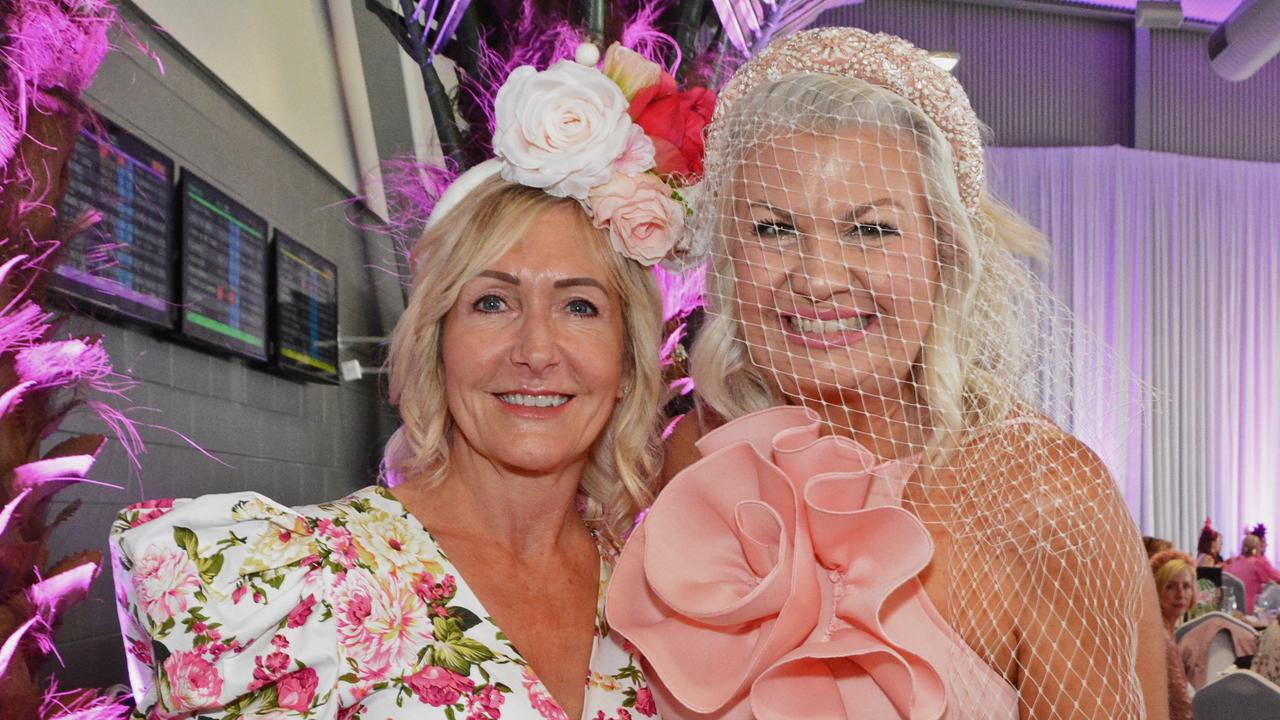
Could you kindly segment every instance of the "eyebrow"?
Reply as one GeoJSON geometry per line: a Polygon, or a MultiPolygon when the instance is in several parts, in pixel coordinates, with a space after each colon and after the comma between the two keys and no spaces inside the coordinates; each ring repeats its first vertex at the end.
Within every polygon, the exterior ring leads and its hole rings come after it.
{"type": "Polygon", "coordinates": [[[905,207],[895,199],[888,197],[883,197],[868,203],[856,206],[850,213],[846,215],[846,220],[856,219],[871,210],[880,207],[888,206],[896,208],[903,211],[907,211],[905,207]]]}
{"type": "Polygon", "coordinates": [[[520,280],[514,275],[498,271],[485,269],[479,272],[478,276],[491,278],[514,285],[520,285],[520,280]]]}
{"type": "Polygon", "coordinates": [[[558,280],[553,283],[553,288],[561,288],[577,286],[590,286],[595,287],[602,291],[607,293],[606,289],[602,283],[590,277],[571,277],[558,280]]]}
{"type": "Polygon", "coordinates": [[[766,202],[758,201],[749,201],[749,207],[759,208],[767,210],[777,215],[787,218],[791,218],[791,213],[785,210],[773,206],[766,202]]]}
{"type": "MultiPolygon", "coordinates": [[[[858,205],[845,215],[845,221],[855,220],[871,210],[879,207],[890,206],[906,212],[906,207],[895,199],[888,197],[882,197],[871,202],[858,205]]],[[[790,218],[792,213],[773,206],[766,202],[758,201],[749,201],[749,207],[754,207],[764,209],[783,217],[790,218]]]]}
{"type": "MultiPolygon", "coordinates": [[[[552,284],[555,289],[578,286],[593,286],[606,293],[607,290],[602,283],[593,278],[587,277],[571,277],[558,280],[552,284]]],[[[499,271],[486,269],[479,272],[477,276],[492,278],[513,285],[519,286],[521,282],[519,278],[511,274],[499,271]]]]}

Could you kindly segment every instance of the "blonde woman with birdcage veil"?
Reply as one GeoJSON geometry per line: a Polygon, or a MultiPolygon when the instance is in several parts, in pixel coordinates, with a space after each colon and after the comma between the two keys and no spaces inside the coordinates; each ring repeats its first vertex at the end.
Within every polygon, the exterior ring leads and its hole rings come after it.
{"type": "Polygon", "coordinates": [[[986,192],[978,121],[958,83],[905,40],[848,28],[825,28],[777,41],[739,70],[725,88],[708,132],[705,176],[695,200],[690,248],[708,254],[707,321],[693,347],[691,364],[700,408],[677,428],[668,461],[688,466],[671,481],[628,542],[609,591],[609,619],[644,655],[663,717],[948,718],[1165,718],[1168,708],[1160,617],[1137,532],[1103,461],[1042,411],[1051,388],[1038,377],[1051,348],[1039,336],[1046,318],[1068,319],[1018,258],[1041,251],[1042,237],[986,192]]]}

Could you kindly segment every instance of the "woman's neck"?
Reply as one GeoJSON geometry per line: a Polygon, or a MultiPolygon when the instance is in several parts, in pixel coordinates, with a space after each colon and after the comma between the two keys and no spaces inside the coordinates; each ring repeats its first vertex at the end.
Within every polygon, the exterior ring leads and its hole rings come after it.
{"type": "Polygon", "coordinates": [[[922,421],[923,404],[919,402],[915,384],[908,381],[900,381],[887,391],[874,394],[859,392],[838,399],[824,400],[815,409],[836,432],[847,435],[883,459],[903,459],[917,454],[923,450],[929,435],[926,423],[922,421]]]}
{"type": "Polygon", "coordinates": [[[393,491],[434,536],[462,538],[479,537],[514,557],[554,553],[587,532],[577,511],[576,499],[586,460],[549,473],[529,473],[502,467],[466,448],[450,454],[450,468],[440,484],[430,487],[411,479],[393,491]]]}

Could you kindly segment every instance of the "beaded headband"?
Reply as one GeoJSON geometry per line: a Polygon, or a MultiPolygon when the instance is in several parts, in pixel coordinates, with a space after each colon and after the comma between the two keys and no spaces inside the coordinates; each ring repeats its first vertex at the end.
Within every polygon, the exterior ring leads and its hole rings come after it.
{"type": "Polygon", "coordinates": [[[978,120],[961,85],[954,77],[931,61],[927,52],[898,37],[882,33],[873,34],[857,28],[831,27],[799,32],[779,42],[772,43],[738,70],[719,97],[711,132],[731,113],[735,103],[760,86],[792,73],[813,73],[859,79],[887,89],[918,106],[942,132],[950,143],[961,200],[970,214],[977,214],[984,178],[984,161],[978,120]]]}

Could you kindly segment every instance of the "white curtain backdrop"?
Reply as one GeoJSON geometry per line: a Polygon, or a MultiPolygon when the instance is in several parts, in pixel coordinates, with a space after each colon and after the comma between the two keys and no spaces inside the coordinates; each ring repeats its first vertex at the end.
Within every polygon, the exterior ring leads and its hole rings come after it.
{"type": "Polygon", "coordinates": [[[1182,156],[1116,147],[1082,148],[990,148],[989,155],[994,191],[1050,237],[1053,258],[1043,274],[1050,288],[1111,351],[1100,354],[1092,344],[1076,342],[1067,372],[1059,373],[1059,383],[1078,378],[1086,385],[1101,374],[1108,385],[1099,396],[1083,396],[1066,413],[1068,427],[1098,448],[1111,465],[1142,532],[1166,538],[1191,551],[1206,515],[1224,535],[1224,554],[1237,554],[1243,526],[1263,522],[1271,530],[1268,554],[1275,559],[1280,539],[1280,454],[1280,165],[1182,156]],[[1112,362],[1128,372],[1109,372],[1112,362]]]}

